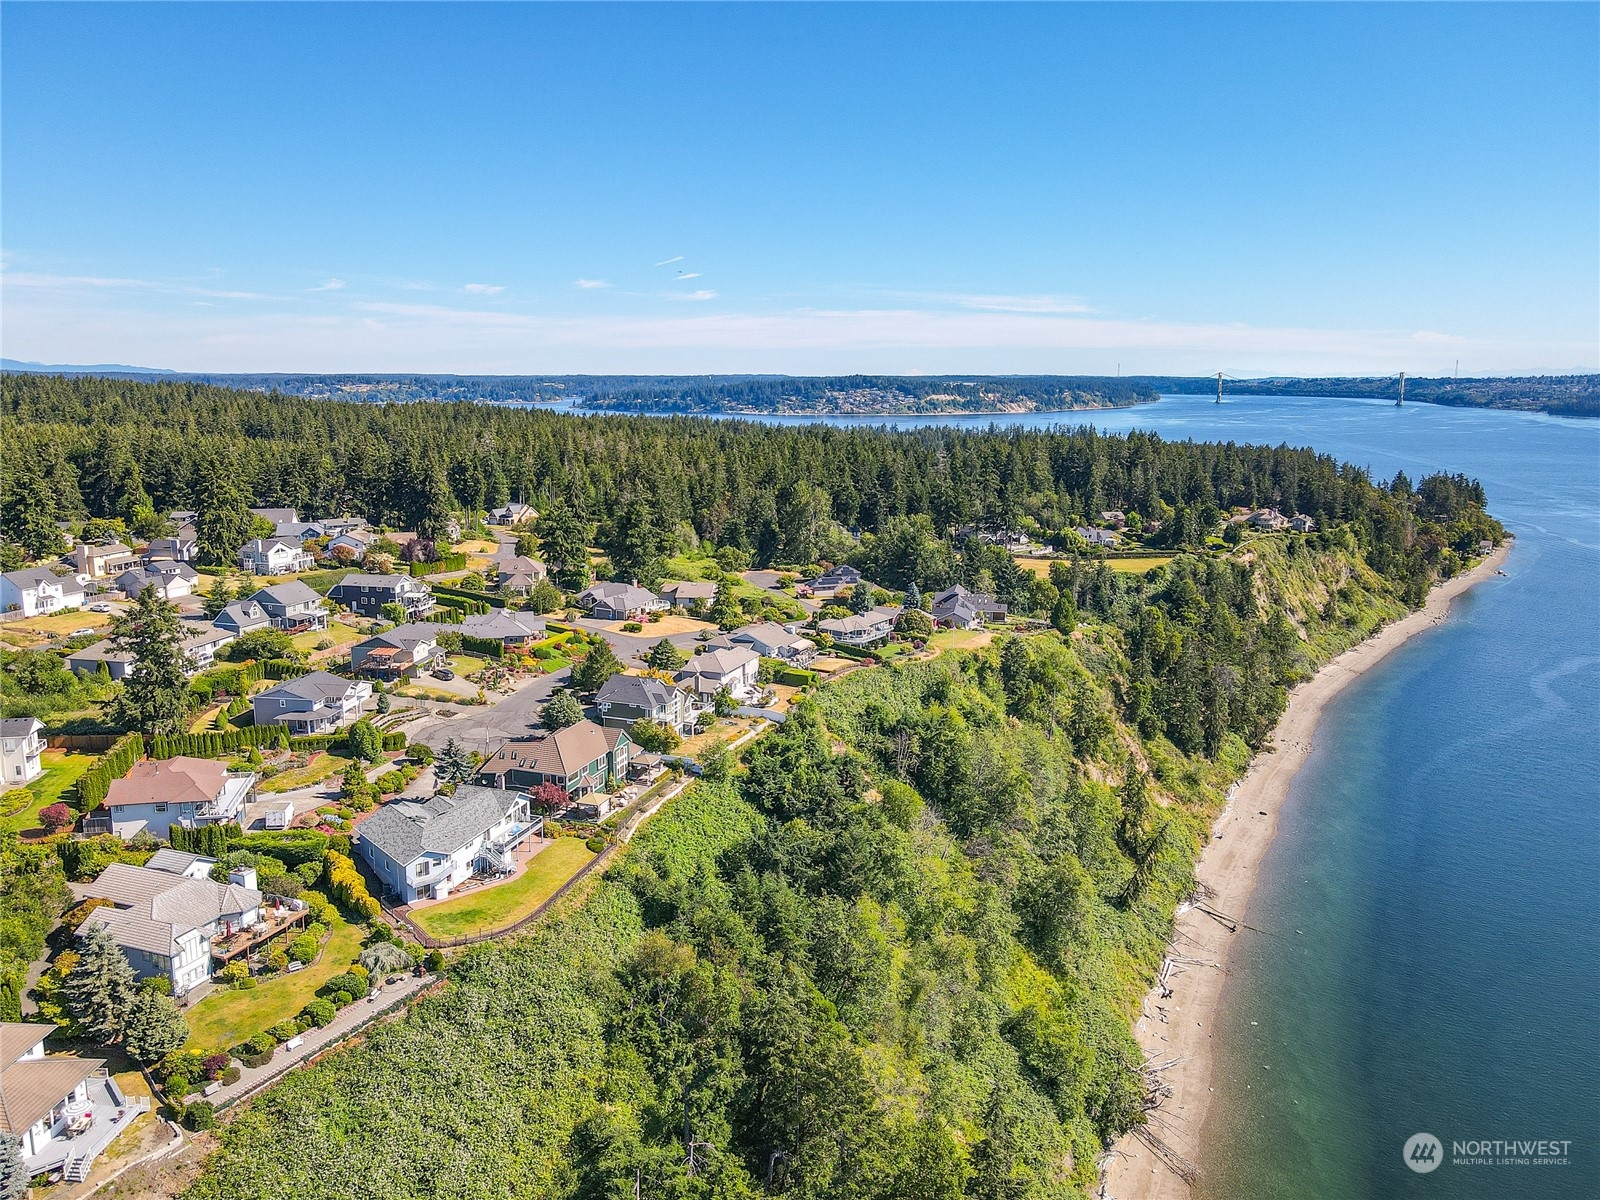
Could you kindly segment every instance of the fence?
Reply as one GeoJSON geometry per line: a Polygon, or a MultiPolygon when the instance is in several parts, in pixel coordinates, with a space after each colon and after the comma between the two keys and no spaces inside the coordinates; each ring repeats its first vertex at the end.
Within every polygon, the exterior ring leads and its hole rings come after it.
{"type": "Polygon", "coordinates": [[[71,734],[49,733],[46,738],[49,748],[100,753],[112,748],[122,735],[114,733],[90,734],[71,734]]]}

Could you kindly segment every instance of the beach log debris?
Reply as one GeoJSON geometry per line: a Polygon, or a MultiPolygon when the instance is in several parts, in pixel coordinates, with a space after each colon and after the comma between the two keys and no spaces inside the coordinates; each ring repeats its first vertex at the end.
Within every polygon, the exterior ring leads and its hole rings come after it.
{"type": "Polygon", "coordinates": [[[1154,1155],[1186,1183],[1192,1184],[1202,1175],[1198,1165],[1177,1152],[1146,1125],[1141,1125],[1134,1128],[1134,1135],[1151,1150],[1154,1155]]]}

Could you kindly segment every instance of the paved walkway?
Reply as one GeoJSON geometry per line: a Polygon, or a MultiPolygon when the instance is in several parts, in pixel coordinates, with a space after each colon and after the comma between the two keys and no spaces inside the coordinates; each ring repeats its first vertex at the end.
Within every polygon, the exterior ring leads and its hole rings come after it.
{"type": "Polygon", "coordinates": [[[303,1044],[290,1051],[280,1047],[270,1062],[260,1067],[243,1068],[240,1079],[205,1098],[220,1109],[236,1104],[305,1062],[312,1057],[343,1042],[365,1025],[405,1003],[436,981],[433,975],[418,977],[408,974],[401,983],[384,987],[381,992],[345,1006],[326,1027],[309,1029],[303,1036],[303,1044]]]}

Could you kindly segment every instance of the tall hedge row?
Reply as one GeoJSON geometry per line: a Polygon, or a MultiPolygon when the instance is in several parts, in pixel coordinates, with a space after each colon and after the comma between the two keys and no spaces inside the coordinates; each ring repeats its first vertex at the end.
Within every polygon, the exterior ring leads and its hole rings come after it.
{"type": "Polygon", "coordinates": [[[249,747],[287,748],[290,742],[287,727],[278,723],[232,730],[225,733],[215,732],[153,738],[150,754],[154,759],[167,759],[181,755],[192,757],[215,758],[249,747]]]}
{"type": "Polygon", "coordinates": [[[78,780],[77,787],[78,806],[83,813],[92,810],[104,800],[111,782],[124,776],[144,754],[144,741],[141,734],[134,732],[123,736],[91,765],[78,780]]]}

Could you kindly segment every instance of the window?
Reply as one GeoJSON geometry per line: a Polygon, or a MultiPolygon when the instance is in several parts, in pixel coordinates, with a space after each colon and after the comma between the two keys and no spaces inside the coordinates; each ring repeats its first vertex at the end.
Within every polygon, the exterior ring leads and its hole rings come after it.
{"type": "Polygon", "coordinates": [[[159,803],[154,806],[154,811],[157,813],[164,813],[168,810],[168,805],[164,803],[159,803]]]}

